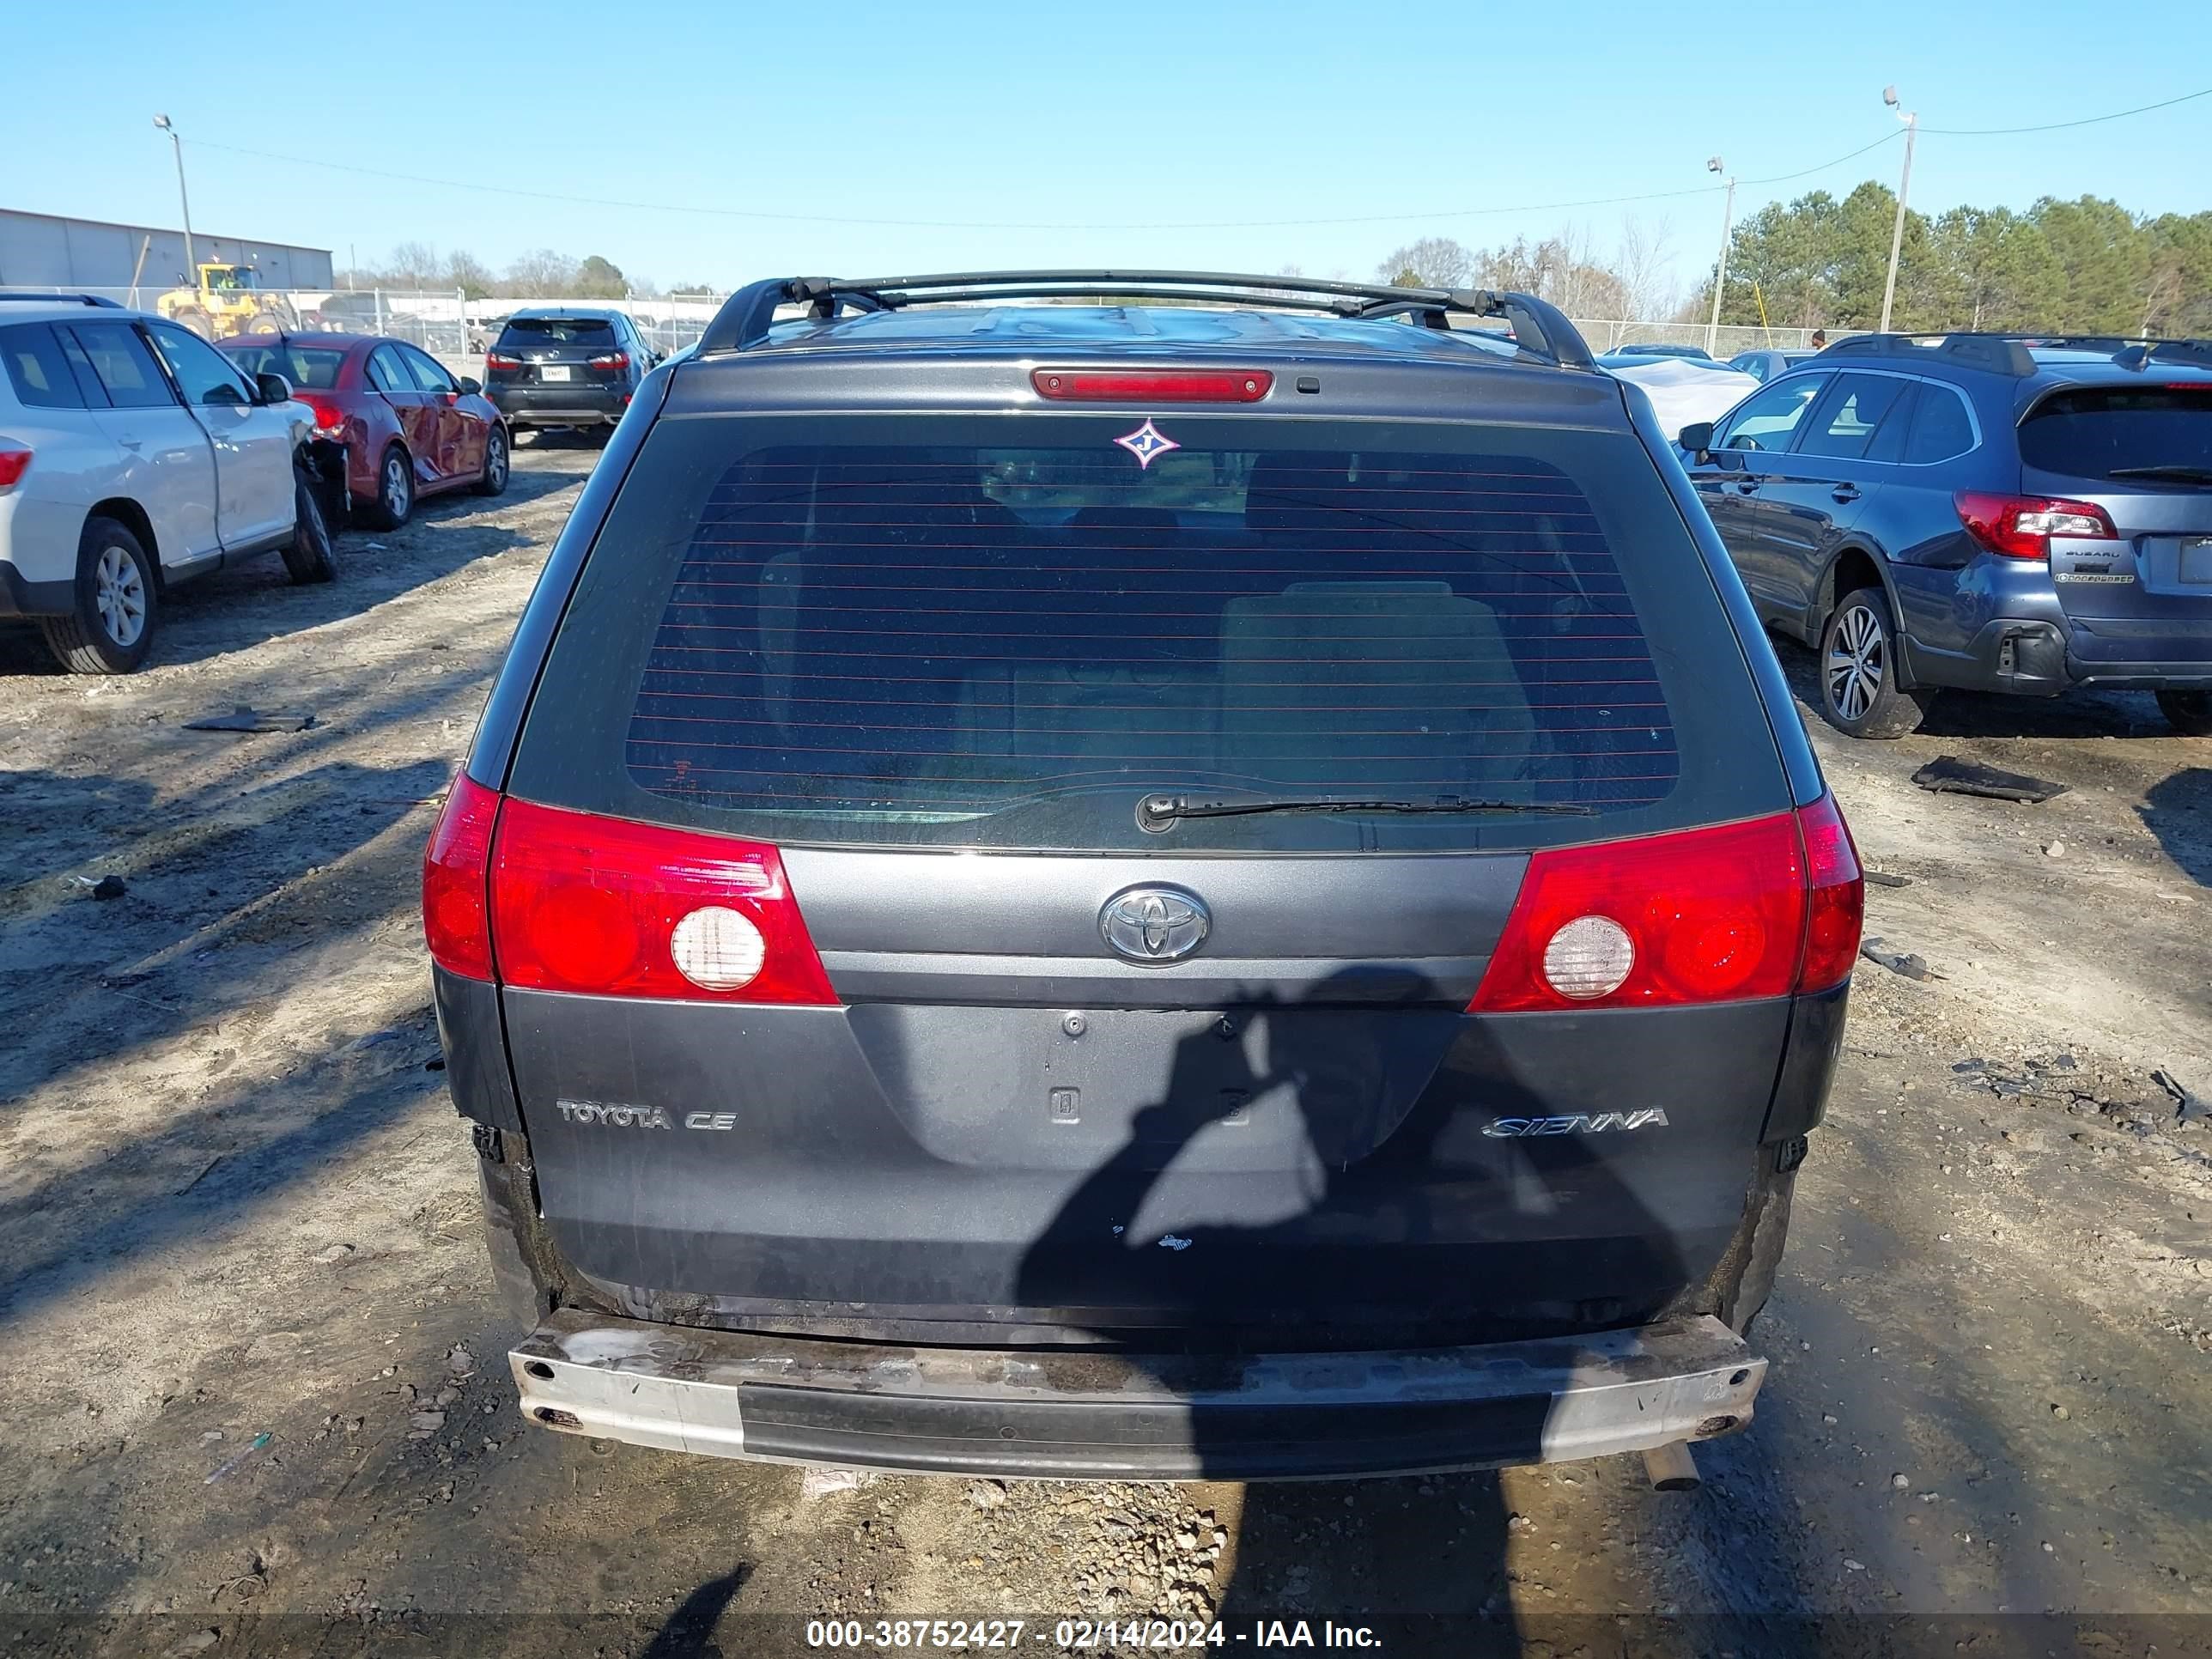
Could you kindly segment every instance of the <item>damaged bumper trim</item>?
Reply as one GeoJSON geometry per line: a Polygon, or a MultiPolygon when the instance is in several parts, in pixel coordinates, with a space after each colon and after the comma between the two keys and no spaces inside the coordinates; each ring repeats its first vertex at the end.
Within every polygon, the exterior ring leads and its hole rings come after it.
{"type": "Polygon", "coordinates": [[[678,1451],[904,1472],[1074,1479],[1300,1479],[1496,1468],[1594,1457],[1727,1435],[1747,1425],[1767,1363],[1718,1320],[1702,1316],[1581,1338],[1437,1349],[1241,1357],[914,1348],[691,1329],[563,1310],[553,1315],[509,1354],[526,1417],[561,1431],[678,1451]]]}

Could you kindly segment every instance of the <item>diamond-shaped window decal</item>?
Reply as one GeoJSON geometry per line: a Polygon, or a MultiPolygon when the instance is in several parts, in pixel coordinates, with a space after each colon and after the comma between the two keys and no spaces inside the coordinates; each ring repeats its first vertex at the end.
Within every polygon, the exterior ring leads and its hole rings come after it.
{"type": "Polygon", "coordinates": [[[1138,430],[1114,441],[1135,457],[1142,469],[1148,468],[1151,461],[1165,453],[1181,448],[1180,445],[1158,432],[1152,421],[1148,419],[1138,430]]]}

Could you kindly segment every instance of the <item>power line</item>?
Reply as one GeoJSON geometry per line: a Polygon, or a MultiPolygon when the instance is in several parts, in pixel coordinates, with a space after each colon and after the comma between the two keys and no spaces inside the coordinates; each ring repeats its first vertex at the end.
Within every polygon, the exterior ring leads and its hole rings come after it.
{"type": "MultiPolygon", "coordinates": [[[[560,204],[762,222],[897,228],[1051,231],[1188,231],[1306,228],[1360,225],[1549,212],[1588,207],[1631,204],[1711,195],[1724,187],[1715,185],[1571,200],[1361,216],[1240,221],[1084,222],[1000,222],[924,220],[782,213],[572,195],[495,184],[434,178],[339,162],[325,158],[290,155],[201,139],[195,146],[274,161],[328,169],[409,183],[560,204]]],[[[1891,141],[1898,135],[1890,133],[1871,143],[1815,166],[1771,179],[1740,181],[1747,184],[1783,182],[1824,171],[1891,141]]]]}
{"type": "Polygon", "coordinates": [[[1951,129],[1922,126],[1921,132],[1949,136],[2008,136],[2045,132],[2094,125],[2161,109],[2212,95],[2212,87],[2156,102],[2113,112],[2067,121],[2027,126],[1983,129],[1951,129]]]}
{"type": "MultiPolygon", "coordinates": [[[[196,147],[293,165],[312,167],[437,188],[469,191],[561,204],[767,222],[877,228],[1060,232],[1205,231],[1305,228],[1454,220],[1677,200],[1719,193],[1720,185],[1570,200],[1355,216],[1231,221],[1079,222],[957,221],[785,213],[574,195],[499,184],[438,178],[359,166],[321,157],[295,156],[198,138],[196,147]]],[[[2058,131],[2124,118],[2212,96],[2209,88],[2149,104],[2078,119],[2028,126],[1985,129],[1920,128],[1924,134],[1968,137],[2012,136],[2058,131]]],[[[1901,128],[1837,157],[1790,173],[1737,181],[1748,186],[1787,183],[1828,170],[1898,139],[1901,128]]]]}
{"type": "Polygon", "coordinates": [[[1740,179],[1739,183],[1744,185],[1765,185],[1787,182],[1826,170],[1894,141],[1902,136],[1903,128],[1894,128],[1872,142],[1832,161],[1793,173],[1758,179],[1740,179]]]}

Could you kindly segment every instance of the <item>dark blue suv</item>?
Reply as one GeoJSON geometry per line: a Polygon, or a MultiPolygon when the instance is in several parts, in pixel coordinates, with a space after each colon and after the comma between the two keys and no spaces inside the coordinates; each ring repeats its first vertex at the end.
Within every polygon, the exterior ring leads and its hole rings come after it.
{"type": "Polygon", "coordinates": [[[1934,690],[1948,686],[2052,696],[2075,685],[2154,691],[2170,723],[2187,736],[2212,735],[2212,343],[1957,334],[1936,337],[1871,335],[1846,339],[1760,389],[1717,423],[1690,425],[1679,434],[1694,482],[1762,619],[1817,647],[1822,713],[1854,737],[1894,738],[1915,729],[1934,690]]]}

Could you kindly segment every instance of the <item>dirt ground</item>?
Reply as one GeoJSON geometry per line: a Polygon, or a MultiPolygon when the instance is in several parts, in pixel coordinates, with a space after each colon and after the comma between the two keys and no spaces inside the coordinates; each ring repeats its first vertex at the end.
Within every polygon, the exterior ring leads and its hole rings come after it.
{"type": "Polygon", "coordinates": [[[1629,1460],[1457,1478],[1248,1489],[875,1480],[844,1487],[787,1468],[691,1460],[526,1430],[514,1407],[477,1215],[473,1152],[442,1089],[415,905],[420,849],[524,598],[594,452],[544,441],[521,451],[507,497],[434,503],[404,532],[345,537],[336,586],[294,590],[273,560],[180,591],[148,670],[112,682],[52,673],[33,641],[0,641],[0,1645],[52,1654],[763,1653],[802,1650],[807,1618],[1219,1615],[1229,1648],[1258,1645],[1259,1620],[1395,1619],[1385,1652],[1874,1652],[1911,1634],[1943,1652],[2212,1650],[2212,1124],[2182,1125],[2154,1070],[2212,1096],[2212,744],[2170,737],[2148,697],[2107,696],[2049,705],[1954,696],[1915,738],[1857,746],[1813,728],[1869,864],[1909,884],[1870,888],[1869,932],[1940,975],[1917,981],[1863,962],[1841,1081],[1803,1176],[1778,1294],[1755,1338],[1774,1362],[1753,1429],[1704,1451],[1701,1492],[1654,1495],[1629,1460]],[[1909,775],[1947,752],[2064,781],[2069,792],[2039,807],[1925,794],[1909,775]],[[186,720],[241,705],[313,714],[307,731],[243,737],[183,730],[186,720]]]}

